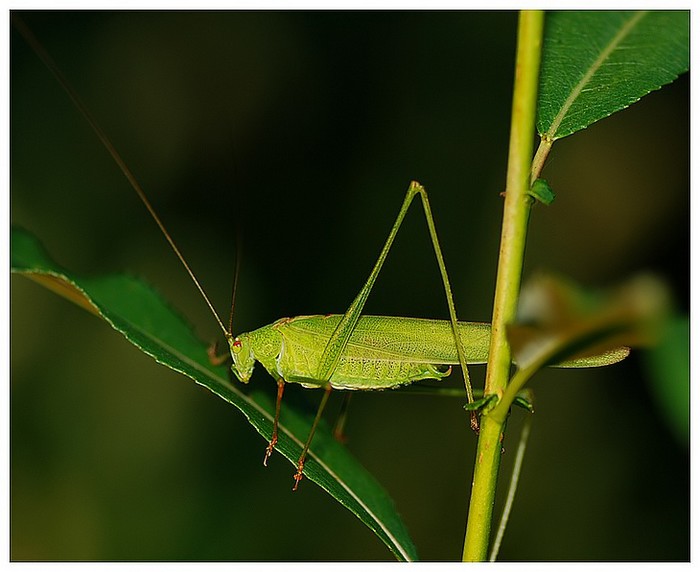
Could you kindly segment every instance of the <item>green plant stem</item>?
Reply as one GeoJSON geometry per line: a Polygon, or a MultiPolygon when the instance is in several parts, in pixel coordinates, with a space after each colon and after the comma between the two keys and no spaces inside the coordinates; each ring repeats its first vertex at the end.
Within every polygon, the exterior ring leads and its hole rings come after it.
{"type": "MultiPolygon", "coordinates": [[[[517,307],[525,248],[527,224],[532,200],[529,196],[537,95],[544,17],[543,11],[522,11],[519,18],[517,49],[507,176],[500,252],[495,292],[491,342],[484,393],[501,395],[507,385],[510,372],[511,353],[506,336],[506,325],[514,319],[517,307]]],[[[487,558],[495,494],[501,451],[501,440],[505,422],[489,416],[487,412],[482,415],[463,552],[463,561],[483,561],[487,558]]]]}
{"type": "Polygon", "coordinates": [[[545,136],[541,136],[541,140],[532,163],[531,176],[531,185],[539,177],[547,157],[553,145],[553,141],[545,136]]]}

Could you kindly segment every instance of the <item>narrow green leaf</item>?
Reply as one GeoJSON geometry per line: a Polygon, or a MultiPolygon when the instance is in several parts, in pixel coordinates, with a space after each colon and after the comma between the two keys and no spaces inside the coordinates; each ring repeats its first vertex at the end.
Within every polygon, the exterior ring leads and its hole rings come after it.
{"type": "MultiPolygon", "coordinates": [[[[52,261],[44,249],[33,235],[21,229],[13,229],[11,236],[11,270],[52,288],[75,302],[99,315],[131,342],[158,362],[185,375],[236,407],[265,439],[270,439],[275,405],[272,397],[254,386],[243,391],[231,382],[226,366],[214,367],[208,361],[205,344],[198,340],[185,320],[166,304],[152,288],[136,278],[120,275],[87,278],[75,276],[52,261]]],[[[399,560],[416,560],[418,554],[388,494],[345,448],[333,438],[328,427],[323,423],[317,430],[305,468],[305,474],[361,519],[389,548],[399,560]]],[[[286,401],[276,449],[295,466],[313,419],[313,413],[286,401]]]]}
{"type": "Polygon", "coordinates": [[[680,74],[689,69],[689,11],[649,11],[627,12],[566,11],[548,13],[546,18],[538,109],[537,130],[544,138],[555,140],[571,134],[632,104],[648,93],[674,80],[680,74]]]}

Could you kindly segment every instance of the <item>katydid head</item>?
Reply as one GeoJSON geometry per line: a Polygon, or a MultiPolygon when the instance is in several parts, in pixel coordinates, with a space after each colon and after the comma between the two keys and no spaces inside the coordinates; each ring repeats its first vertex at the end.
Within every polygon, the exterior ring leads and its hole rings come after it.
{"type": "Polygon", "coordinates": [[[255,363],[255,359],[250,341],[244,333],[243,335],[236,337],[232,336],[228,337],[232,359],[233,362],[231,368],[236,377],[243,383],[248,383],[253,371],[255,363]]]}

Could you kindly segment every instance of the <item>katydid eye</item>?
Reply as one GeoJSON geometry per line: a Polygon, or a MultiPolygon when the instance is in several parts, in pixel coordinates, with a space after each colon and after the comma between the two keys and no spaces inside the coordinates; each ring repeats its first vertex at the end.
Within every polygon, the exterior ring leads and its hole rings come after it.
{"type": "Polygon", "coordinates": [[[232,346],[233,351],[238,352],[240,351],[242,344],[239,338],[236,338],[233,343],[232,346]]]}

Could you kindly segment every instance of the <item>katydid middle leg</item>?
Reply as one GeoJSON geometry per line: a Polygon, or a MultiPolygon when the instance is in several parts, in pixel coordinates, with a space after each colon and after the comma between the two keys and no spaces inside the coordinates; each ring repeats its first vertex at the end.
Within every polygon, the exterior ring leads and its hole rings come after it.
{"type": "MultiPolygon", "coordinates": [[[[368,279],[328,340],[319,363],[316,378],[326,390],[320,409],[325,405],[330,388],[330,380],[338,365],[349,340],[358,322],[366,301],[383,265],[407,211],[416,194],[420,196],[425,216],[442,279],[448,307],[453,335],[463,375],[468,402],[473,402],[473,392],[470,384],[464,349],[459,336],[456,312],[446,268],[437,235],[427,193],[421,185],[415,181],[410,184],[399,213],[372,271],[368,279]]],[[[310,436],[308,438],[298,462],[295,477],[295,490],[302,475],[305,458],[317,422],[320,415],[319,410],[310,436]]],[[[476,416],[472,416],[472,427],[476,429],[476,416]]]]}
{"type": "Polygon", "coordinates": [[[330,395],[332,387],[329,382],[325,387],[325,391],[320,403],[306,442],[303,449],[297,464],[297,471],[294,476],[295,482],[293,487],[293,491],[296,491],[299,483],[303,476],[303,470],[307,453],[314,434],[330,395]]]}

